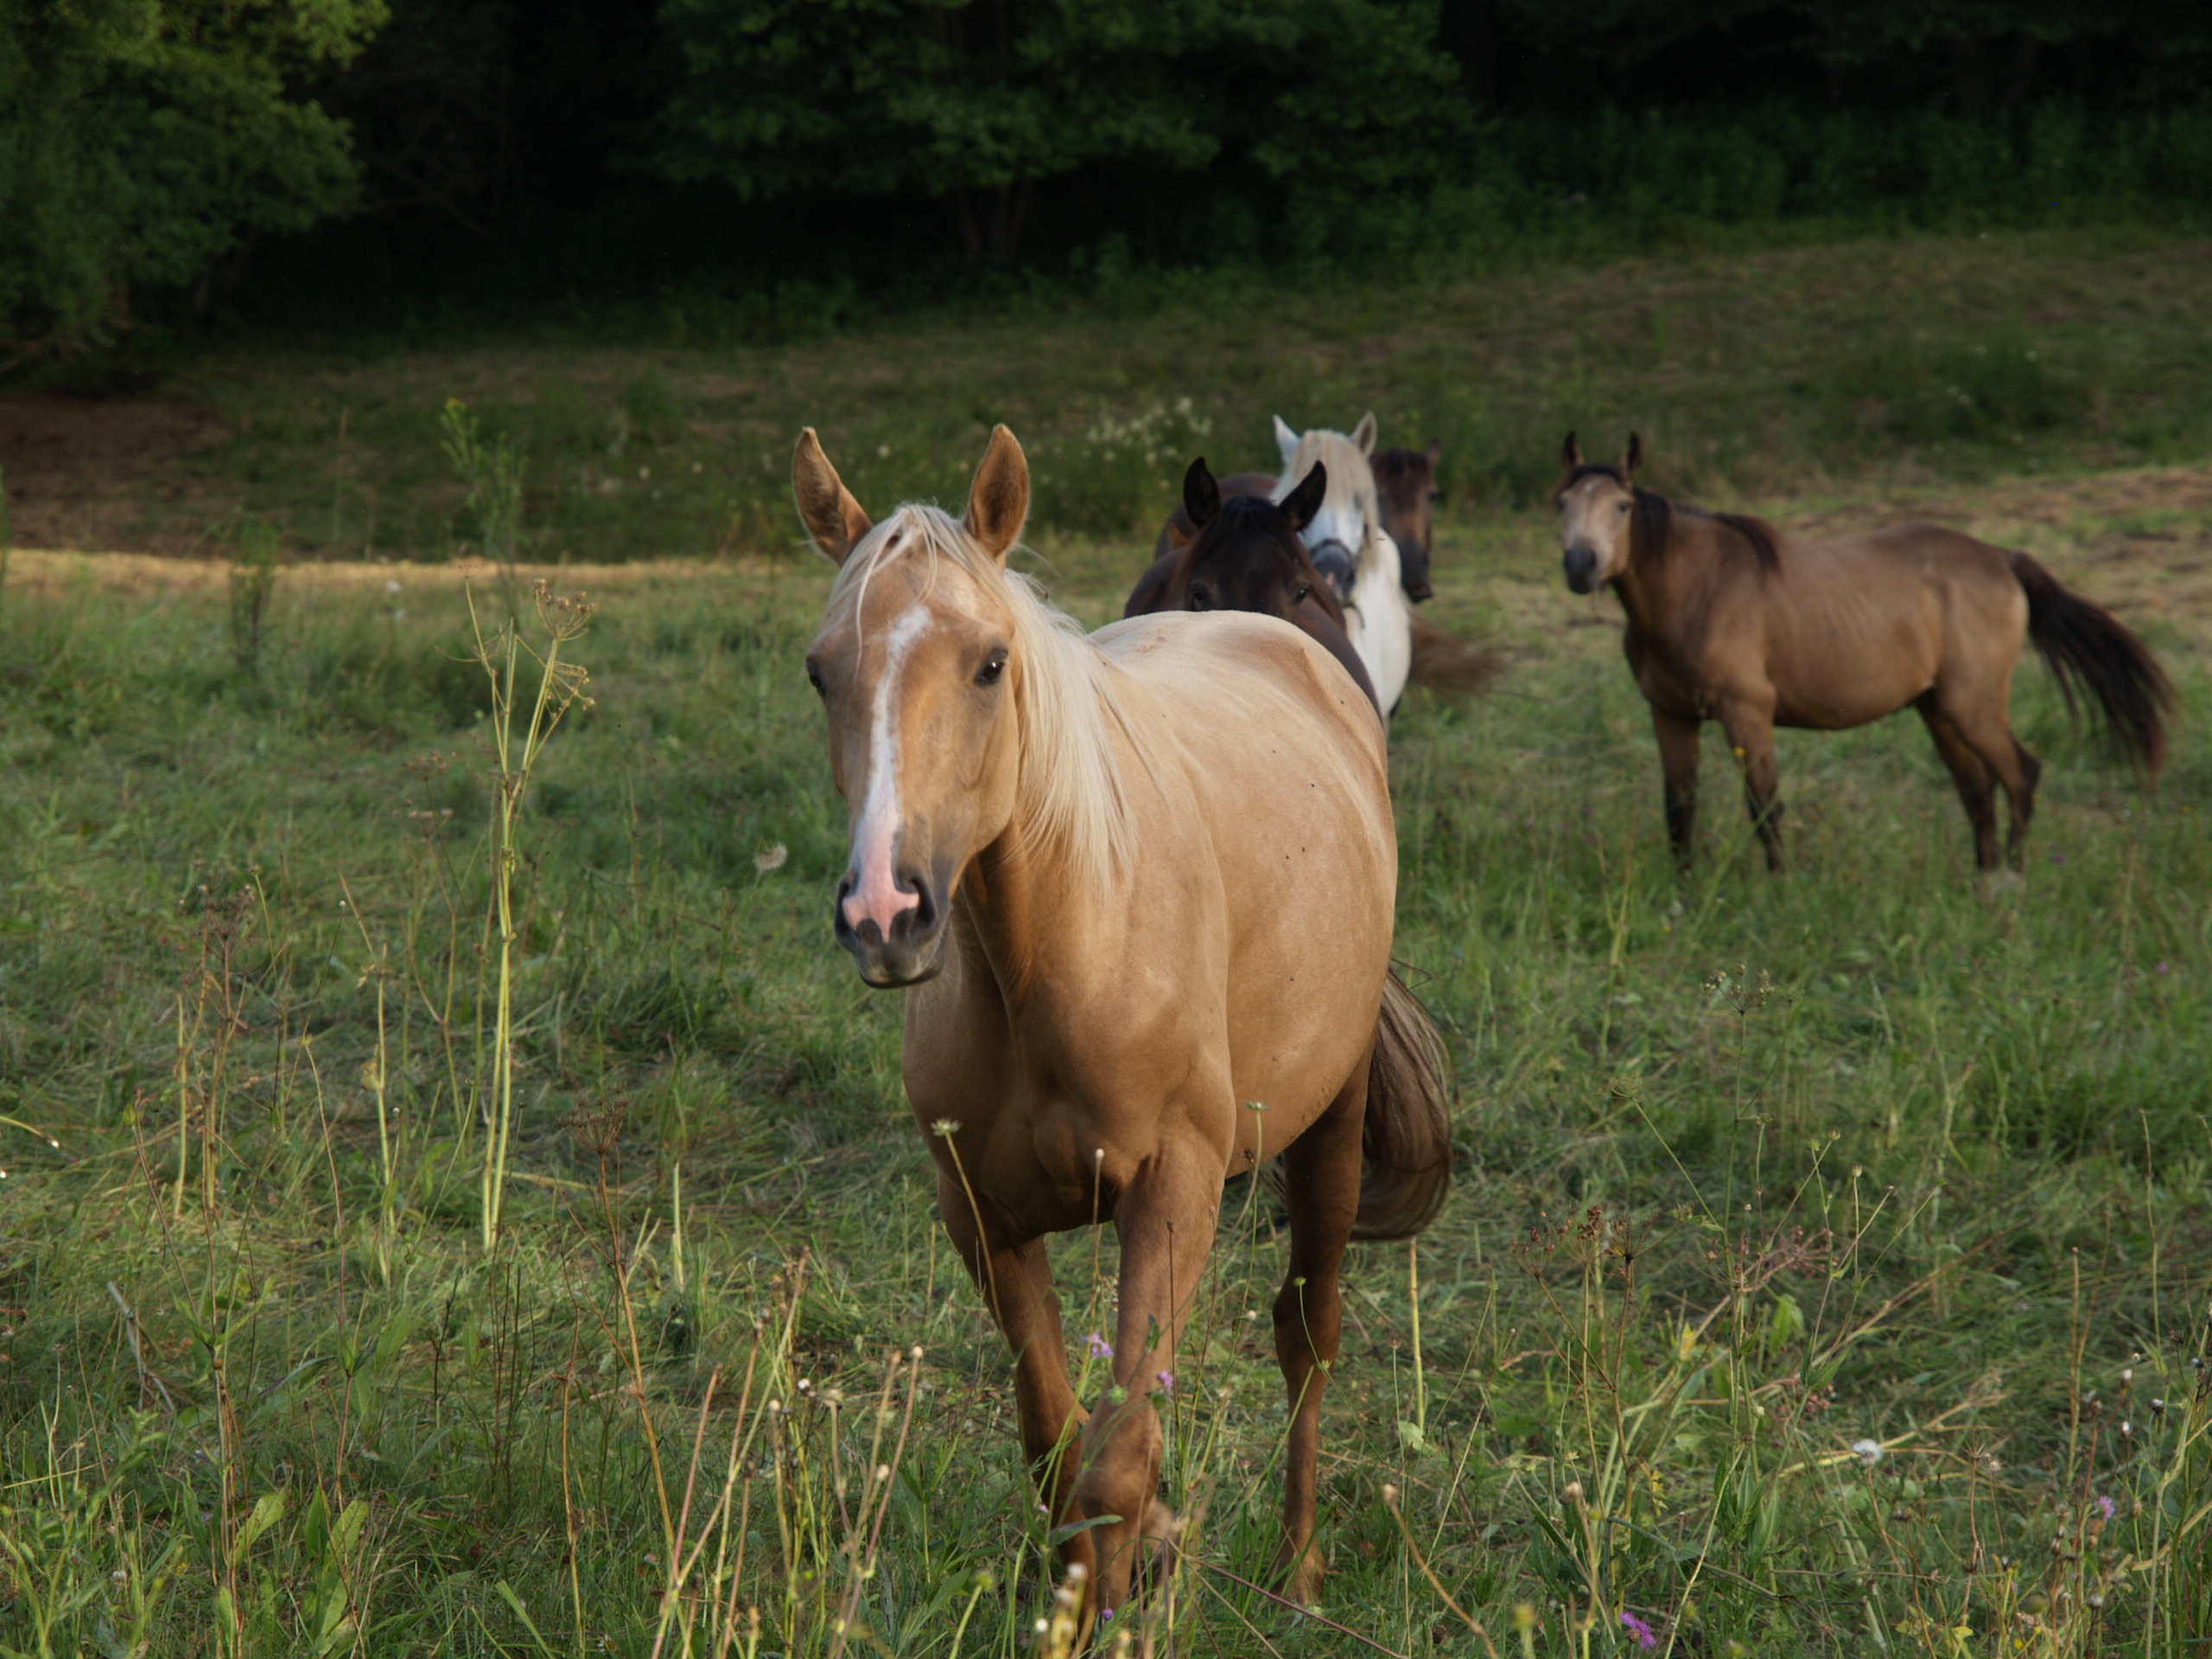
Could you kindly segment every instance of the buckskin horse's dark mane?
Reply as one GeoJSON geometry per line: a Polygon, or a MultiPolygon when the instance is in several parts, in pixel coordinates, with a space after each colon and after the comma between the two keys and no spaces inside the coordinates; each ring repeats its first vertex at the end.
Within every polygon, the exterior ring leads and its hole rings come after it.
{"type": "Polygon", "coordinates": [[[1634,502],[1632,515],[1632,548],[1656,562],[1664,556],[1675,513],[1709,519],[1737,532],[1748,544],[1761,570],[1771,572],[1780,568],[1774,527],[1762,520],[1747,515],[1716,512],[1669,501],[1667,498],[1634,485],[1619,467],[1586,462],[1574,469],[1562,487],[1568,487],[1589,476],[1603,476],[1631,490],[1634,502]]]}

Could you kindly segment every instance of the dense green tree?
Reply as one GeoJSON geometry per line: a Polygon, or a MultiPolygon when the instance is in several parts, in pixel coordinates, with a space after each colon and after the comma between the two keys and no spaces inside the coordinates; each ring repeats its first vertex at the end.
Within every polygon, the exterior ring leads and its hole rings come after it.
{"type": "Polygon", "coordinates": [[[254,232],[302,229],[350,202],[357,182],[345,124],[293,91],[303,73],[350,59],[385,18],[384,0],[0,0],[0,336],[24,346],[96,340],[126,317],[134,285],[193,286],[254,232]]]}
{"type": "Polygon", "coordinates": [[[1433,0],[666,0],[662,18],[684,68],[664,112],[664,167],[675,178],[720,180],[755,200],[816,192],[851,197],[914,194],[949,202],[970,257],[1006,259],[1018,243],[1035,188],[1102,162],[1181,173],[1247,160],[1272,175],[1373,188],[1433,175],[1464,110],[1456,95],[1457,68],[1439,45],[1433,0]]]}

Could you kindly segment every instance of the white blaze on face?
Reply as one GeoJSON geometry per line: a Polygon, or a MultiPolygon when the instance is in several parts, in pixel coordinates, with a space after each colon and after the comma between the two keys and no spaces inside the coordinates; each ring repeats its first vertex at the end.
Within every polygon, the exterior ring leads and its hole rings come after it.
{"type": "Polygon", "coordinates": [[[868,772],[860,817],[853,831],[851,865],[852,887],[842,906],[847,924],[856,930],[866,921],[874,920],[882,937],[887,940],[895,918],[918,905],[918,895],[899,888],[895,862],[900,815],[899,782],[901,737],[897,703],[904,662],[915,644],[927,632],[931,619],[926,606],[918,601],[899,617],[889,632],[871,713],[868,772]]]}

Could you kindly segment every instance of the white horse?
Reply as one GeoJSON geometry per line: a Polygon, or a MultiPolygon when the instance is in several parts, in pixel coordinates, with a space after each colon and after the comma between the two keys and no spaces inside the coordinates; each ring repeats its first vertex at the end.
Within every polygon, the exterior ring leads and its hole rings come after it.
{"type": "Polygon", "coordinates": [[[1318,461],[1326,467],[1327,492],[1320,509],[1301,535],[1318,570],[1337,592],[1344,605],[1350,641],[1367,668],[1382,710],[1395,711],[1412,668],[1412,608],[1402,587],[1399,549],[1381,525],[1376,485],[1369,459],[1375,444],[1377,422],[1370,410],[1350,435],[1317,428],[1300,435],[1278,416],[1273,423],[1283,464],[1274,497],[1281,502],[1318,461]]]}

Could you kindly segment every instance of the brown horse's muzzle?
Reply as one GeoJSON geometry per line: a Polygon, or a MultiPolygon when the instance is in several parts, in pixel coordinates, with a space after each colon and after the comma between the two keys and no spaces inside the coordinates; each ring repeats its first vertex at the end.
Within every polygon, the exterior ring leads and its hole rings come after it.
{"type": "Polygon", "coordinates": [[[853,956],[863,982],[876,988],[896,988],[921,983],[934,976],[942,967],[946,908],[938,896],[943,888],[925,871],[900,870],[895,881],[899,891],[913,894],[916,901],[893,917],[887,937],[875,917],[865,917],[856,926],[849,918],[846,902],[855,888],[855,875],[849,870],[839,884],[833,911],[833,928],[837,942],[853,956]]]}
{"type": "Polygon", "coordinates": [[[1563,556],[1565,576],[1569,588],[1578,594],[1589,594],[1598,585],[1598,573],[1601,567],[1601,562],[1595,550],[1585,544],[1574,544],[1566,548],[1563,556]]]}

